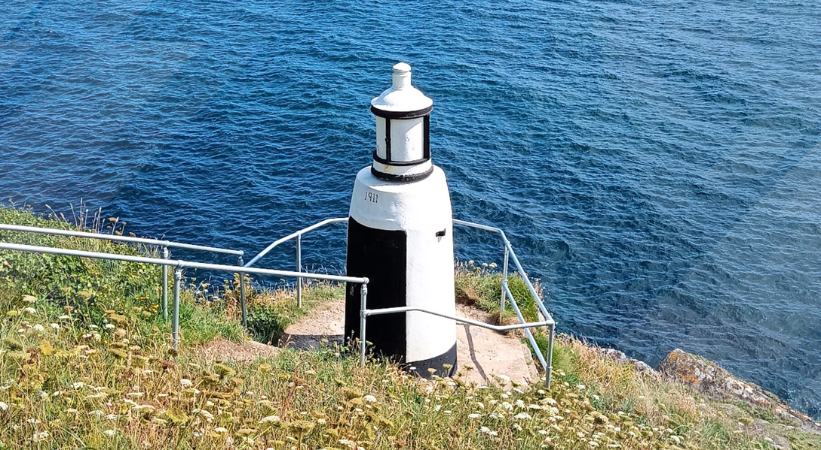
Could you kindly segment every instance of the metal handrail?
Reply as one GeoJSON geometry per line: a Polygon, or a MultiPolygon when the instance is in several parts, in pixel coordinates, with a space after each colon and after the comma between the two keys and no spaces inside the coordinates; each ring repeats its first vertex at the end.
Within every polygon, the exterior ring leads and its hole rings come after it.
{"type": "Polygon", "coordinates": [[[552,317],[546,309],[542,302],[540,297],[533,286],[527,274],[524,270],[504,231],[499,228],[489,226],[472,222],[465,221],[457,219],[453,219],[454,224],[466,226],[492,232],[498,233],[503,241],[505,248],[505,260],[503,266],[503,280],[507,280],[508,266],[508,259],[512,259],[517,271],[525,283],[536,304],[539,311],[543,318],[552,320],[552,317]]]}
{"type": "MultiPolygon", "coordinates": [[[[453,219],[454,225],[460,225],[496,233],[501,237],[504,247],[503,274],[501,284],[500,307],[500,317],[504,310],[506,299],[510,302],[521,324],[527,323],[524,318],[513,295],[510,291],[507,283],[509,267],[509,262],[512,261],[518,273],[525,283],[543,321],[537,323],[547,326],[548,334],[548,348],[546,353],[550,355],[548,360],[545,359],[538,344],[530,331],[529,327],[519,326],[524,329],[526,336],[538,359],[547,374],[547,385],[551,385],[552,369],[552,357],[556,323],[552,316],[547,310],[514,251],[511,244],[503,230],[499,228],[472,222],[457,219],[453,219]]],[[[296,239],[296,266],[297,272],[301,272],[302,268],[301,259],[301,240],[303,235],[329,224],[349,221],[345,218],[330,218],[304,228],[290,234],[273,242],[244,266],[250,267],[276,247],[292,239],[296,239]]],[[[301,309],[302,303],[302,279],[297,281],[297,304],[301,309]]],[[[403,308],[386,308],[383,314],[403,312],[403,308]]],[[[364,332],[366,314],[361,319],[361,328],[364,332]]],[[[363,338],[360,343],[363,354],[365,342],[363,338]]],[[[489,325],[484,328],[494,329],[492,325],[484,324],[476,326],[489,325]]],[[[361,313],[374,310],[365,310],[363,305],[361,313]]]]}
{"type": "MultiPolygon", "coordinates": [[[[164,259],[170,259],[170,248],[174,248],[222,254],[234,255],[238,257],[238,265],[242,266],[244,251],[197,245],[164,240],[112,235],[82,231],[35,227],[9,224],[0,224],[0,230],[72,237],[103,240],[118,242],[156,246],[160,248],[164,259]]],[[[162,295],[160,304],[163,317],[167,321],[168,311],[168,266],[162,266],[162,295]]],[[[246,325],[245,279],[240,276],[240,296],[243,324],[246,325]]]]}
{"type": "Polygon", "coordinates": [[[386,308],[373,310],[366,309],[368,279],[364,278],[302,272],[301,255],[301,239],[302,235],[332,223],[347,222],[348,218],[330,218],[299,230],[274,242],[244,265],[242,257],[245,252],[168,241],[54,229],[0,224],[0,230],[27,232],[109,240],[163,246],[163,259],[16,244],[0,242],[0,249],[134,262],[161,265],[163,269],[163,315],[167,320],[167,271],[170,266],[176,266],[174,281],[174,313],[172,323],[172,340],[175,350],[179,342],[179,296],[183,267],[209,270],[235,272],[240,274],[242,324],[247,325],[244,278],[241,274],[250,273],[288,277],[298,279],[297,296],[298,307],[302,306],[301,295],[303,278],[361,284],[360,328],[361,332],[360,347],[362,365],[365,361],[366,343],[366,320],[368,316],[399,313],[413,311],[436,315],[456,321],[498,331],[514,329],[524,329],[529,342],[546,373],[546,385],[550,387],[552,376],[552,356],[556,323],[547,310],[529,279],[504,232],[498,228],[471,222],[453,219],[453,223],[499,234],[505,246],[500,304],[500,314],[504,311],[506,298],[510,301],[520,323],[516,325],[496,326],[473,320],[413,307],[386,308]],[[526,322],[508,285],[508,260],[512,260],[544,320],[530,323],[526,322]],[[293,238],[297,239],[296,258],[297,272],[256,268],[250,267],[279,245],[293,238]],[[238,266],[233,266],[179,260],[170,260],[169,247],[208,251],[238,255],[238,266]],[[530,329],[537,326],[546,326],[548,331],[548,360],[545,359],[530,329]]]}
{"type": "MultiPolygon", "coordinates": [[[[345,217],[343,218],[329,218],[299,230],[273,242],[251,259],[245,266],[250,267],[252,266],[276,247],[290,240],[296,238],[296,259],[295,264],[297,272],[302,272],[302,235],[329,224],[347,222],[349,218],[345,217]]],[[[302,308],[302,294],[303,286],[302,279],[298,279],[296,288],[297,292],[297,307],[302,308]]]]}
{"type": "Polygon", "coordinates": [[[228,254],[238,256],[244,256],[244,251],[197,245],[164,240],[104,234],[82,231],[67,230],[6,224],[0,224],[0,230],[25,232],[43,234],[66,236],[133,243],[163,247],[174,248],[215,253],[228,254]]]}
{"type": "Polygon", "coordinates": [[[175,267],[174,300],[174,310],[172,324],[172,344],[177,350],[179,342],[179,326],[180,288],[183,268],[203,269],[207,270],[276,276],[314,279],[361,284],[363,291],[367,292],[368,279],[364,277],[353,277],[337,275],[308,273],[258,268],[194,262],[190,261],[165,259],[87,251],[0,242],[0,250],[7,250],[56,255],[71,256],[149,264],[161,265],[167,267],[175,267]]]}
{"type": "Polygon", "coordinates": [[[349,218],[346,217],[342,218],[329,218],[297,231],[290,234],[273,242],[244,265],[248,267],[253,266],[253,265],[272,250],[283,243],[319,228],[332,223],[347,222],[349,218]]]}

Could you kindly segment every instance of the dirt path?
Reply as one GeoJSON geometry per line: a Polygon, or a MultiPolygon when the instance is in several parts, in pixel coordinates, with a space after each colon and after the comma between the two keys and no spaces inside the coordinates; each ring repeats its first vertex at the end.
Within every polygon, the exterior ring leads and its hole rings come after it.
{"type": "MultiPolygon", "coordinates": [[[[517,336],[507,336],[479,327],[464,325],[457,325],[457,342],[459,377],[466,382],[482,385],[498,382],[507,385],[507,379],[520,383],[536,381],[539,377],[528,348],[517,336]]],[[[337,300],[318,306],[299,321],[286,329],[280,345],[306,349],[315,347],[323,341],[332,342],[341,342],[344,331],[344,300],[337,300]]],[[[463,305],[457,305],[457,314],[464,317],[489,322],[485,313],[463,305]]]]}

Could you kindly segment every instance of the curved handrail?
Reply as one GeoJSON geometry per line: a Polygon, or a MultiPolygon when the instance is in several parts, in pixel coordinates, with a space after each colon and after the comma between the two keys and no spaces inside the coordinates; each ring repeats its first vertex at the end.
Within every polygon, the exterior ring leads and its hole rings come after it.
{"type": "Polygon", "coordinates": [[[345,218],[333,218],[327,219],[297,231],[277,240],[273,242],[244,265],[246,267],[250,267],[276,247],[285,242],[300,236],[306,233],[332,223],[347,222],[348,218],[344,217],[345,218]]]}
{"type": "MultiPolygon", "coordinates": [[[[499,234],[505,246],[506,252],[506,260],[508,255],[516,267],[517,271],[525,283],[527,288],[534,300],[541,315],[547,320],[553,320],[531,282],[528,275],[524,270],[510,242],[502,229],[472,222],[465,221],[457,219],[453,219],[454,224],[462,225],[487,231],[494,232],[499,234]]],[[[506,279],[507,271],[506,263],[504,269],[505,274],[504,279],[506,279]]]]}

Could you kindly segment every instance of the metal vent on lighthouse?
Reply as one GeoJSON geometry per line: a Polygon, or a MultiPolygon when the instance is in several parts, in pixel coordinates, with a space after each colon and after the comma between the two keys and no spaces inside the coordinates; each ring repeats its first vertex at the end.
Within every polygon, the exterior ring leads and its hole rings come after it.
{"type": "MultiPolygon", "coordinates": [[[[367,301],[368,309],[407,307],[453,316],[455,312],[452,212],[445,172],[431,163],[429,140],[429,120],[433,101],[411,85],[410,66],[401,62],[393,67],[393,85],[370,103],[376,124],[376,146],[372,165],[359,170],[354,185],[348,223],[347,274],[369,278],[367,301]]],[[[415,310],[397,314],[372,316],[367,322],[367,338],[373,352],[399,362],[412,371],[429,378],[432,372],[447,376],[454,374],[457,362],[455,321],[415,310]]],[[[350,283],[346,289],[345,336],[356,340],[360,334],[361,287],[350,283]]]]}
{"type": "Polygon", "coordinates": [[[434,102],[411,84],[411,67],[405,63],[399,63],[393,66],[392,86],[371,101],[371,110],[375,117],[376,125],[376,148],[373,153],[374,163],[372,169],[373,174],[381,179],[407,181],[419,179],[429,176],[433,169],[430,159],[430,115],[434,102]]]}

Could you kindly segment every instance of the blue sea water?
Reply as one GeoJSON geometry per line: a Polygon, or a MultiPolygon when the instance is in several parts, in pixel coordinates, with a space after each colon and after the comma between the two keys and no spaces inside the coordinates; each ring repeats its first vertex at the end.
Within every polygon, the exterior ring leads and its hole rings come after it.
{"type": "MultiPolygon", "coordinates": [[[[415,83],[437,102],[432,119],[432,154],[449,176],[456,217],[501,226],[507,231],[527,270],[541,279],[561,330],[655,363],[675,347],[698,353],[769,389],[818,418],[821,408],[821,47],[821,5],[812,1],[649,1],[495,2],[483,0],[423,2],[111,1],[6,1],[0,7],[0,198],[65,211],[81,199],[129,222],[130,232],[256,252],[277,237],[324,218],[346,214],[355,171],[369,162],[375,136],[368,101],[389,85],[390,65],[401,60],[413,64],[415,83]]],[[[330,270],[344,268],[344,229],[305,239],[307,264],[330,270]]],[[[459,232],[459,256],[488,262],[500,256],[480,235],[459,232]]],[[[291,247],[266,260],[266,266],[291,267],[291,247]]]]}

